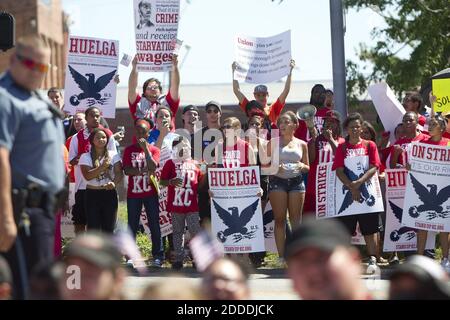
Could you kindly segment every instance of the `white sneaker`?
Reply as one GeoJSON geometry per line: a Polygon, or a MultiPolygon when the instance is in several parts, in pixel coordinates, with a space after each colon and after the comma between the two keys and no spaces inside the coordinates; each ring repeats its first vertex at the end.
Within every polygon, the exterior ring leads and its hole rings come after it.
{"type": "Polygon", "coordinates": [[[448,258],[443,258],[441,262],[441,265],[447,273],[450,273],[450,260],[449,262],[448,258]]]}
{"type": "Polygon", "coordinates": [[[375,256],[371,256],[369,259],[368,266],[366,270],[366,273],[369,274],[374,274],[372,275],[378,274],[380,273],[380,269],[377,264],[377,261],[375,256]]]}

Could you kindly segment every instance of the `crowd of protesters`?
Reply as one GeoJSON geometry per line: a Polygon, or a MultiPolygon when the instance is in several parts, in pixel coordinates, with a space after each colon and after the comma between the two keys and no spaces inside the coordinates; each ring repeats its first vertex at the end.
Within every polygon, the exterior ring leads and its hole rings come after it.
{"type": "MultiPolygon", "coordinates": [[[[130,117],[135,129],[133,143],[125,148],[121,156],[117,148],[124,132],[113,133],[101,115],[100,106],[94,106],[72,116],[66,114],[60,118],[65,132],[66,180],[75,184],[75,203],[72,209],[73,222],[77,236],[66,249],[62,260],[47,266],[48,285],[41,288],[37,280],[34,297],[56,297],[70,299],[121,299],[124,276],[122,264],[129,256],[115,244],[113,236],[117,222],[118,201],[117,188],[126,174],[128,181],[127,199],[128,225],[132,235],[136,239],[141,212],[144,207],[151,234],[153,267],[162,267],[166,259],[176,271],[183,268],[184,254],[183,239],[186,227],[192,236],[209,227],[211,218],[211,202],[215,195],[208,189],[207,171],[211,168],[236,168],[248,166],[260,166],[260,193],[263,210],[270,200],[274,215],[274,234],[280,266],[287,267],[296,292],[304,299],[372,299],[357,278],[361,271],[361,256],[350,244],[350,236],[354,234],[358,223],[365,240],[368,258],[368,271],[374,272],[384,260],[381,256],[380,232],[384,229],[385,213],[351,215],[320,223],[314,221],[317,166],[331,161],[338,178],[349,191],[353,201],[361,201],[361,186],[376,174],[382,179],[385,168],[409,167],[405,150],[412,141],[443,146],[449,145],[449,114],[422,115],[423,101],[417,93],[409,93],[404,100],[405,113],[395,131],[396,143],[389,145],[385,135],[378,137],[375,128],[358,113],[341,115],[334,110],[333,92],[319,83],[312,88],[310,103],[317,110],[312,125],[292,112],[283,110],[290,90],[291,73],[287,77],[284,89],[273,104],[268,104],[269,92],[265,85],[255,86],[252,101],[243,94],[237,80],[233,80],[233,90],[240,108],[248,118],[245,124],[235,117],[222,118],[222,105],[216,101],[205,102],[206,125],[200,128],[199,106],[187,105],[177,114],[182,100],[179,94],[180,78],[177,57],[173,56],[170,86],[164,96],[161,81],[153,77],[144,82],[142,92],[138,90],[137,58],[133,60],[128,86],[128,98],[130,117]],[[159,221],[159,191],[168,186],[167,209],[172,217],[173,233],[168,238],[173,257],[166,257],[159,221]],[[71,290],[66,286],[69,274],[61,272],[61,268],[77,264],[89,277],[82,284],[83,290],[71,290]],[[365,156],[364,174],[352,181],[344,170],[351,155],[365,156]],[[182,117],[183,128],[175,128],[176,117],[182,117]],[[171,159],[161,161],[163,152],[171,153],[171,159]]],[[[392,278],[395,283],[390,291],[393,298],[415,298],[429,295],[449,298],[448,291],[441,285],[450,269],[448,258],[449,232],[441,232],[439,236],[443,252],[442,267],[416,256],[392,278]],[[414,285],[418,289],[414,294],[407,290],[414,285]]],[[[248,274],[240,259],[223,258],[214,262],[205,270],[201,288],[189,290],[191,297],[180,298],[247,299],[251,297],[247,281],[248,274]]],[[[0,90],[6,91],[16,79],[19,68],[28,68],[30,72],[41,72],[30,64],[45,64],[46,56],[34,54],[32,50],[46,52],[44,46],[31,49],[34,40],[23,40],[12,60],[11,70],[0,78],[0,90]]],[[[0,298],[13,296],[13,279],[6,263],[0,261],[0,298]]],[[[155,285],[146,289],[143,299],[171,298],[169,287],[155,285]]],[[[48,92],[48,97],[59,111],[64,112],[62,91],[52,87],[48,92]]],[[[425,255],[426,231],[418,231],[418,254],[425,255]]],[[[9,130],[7,122],[1,122],[0,146],[12,147],[3,130],[9,130]]],[[[7,105],[9,92],[0,91],[0,109],[7,105]]],[[[259,266],[264,255],[249,255],[254,266],[259,266]]],[[[61,236],[55,238],[55,253],[60,254],[61,236]]],[[[60,224],[56,223],[52,234],[60,235],[60,224]]],[[[11,247],[3,243],[1,251],[8,251],[11,247]]],[[[27,266],[30,271],[37,268],[37,264],[27,266]]],[[[238,66],[232,63],[233,74],[238,66]]],[[[291,72],[296,62],[291,61],[291,72]]]]}

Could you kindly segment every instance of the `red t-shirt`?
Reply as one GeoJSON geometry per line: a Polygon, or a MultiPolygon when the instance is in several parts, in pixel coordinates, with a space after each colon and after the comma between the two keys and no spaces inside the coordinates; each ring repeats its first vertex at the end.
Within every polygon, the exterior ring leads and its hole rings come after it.
{"type": "Polygon", "coordinates": [[[366,172],[371,164],[378,168],[380,167],[380,160],[376,144],[372,141],[365,140],[361,140],[357,145],[353,145],[347,142],[340,144],[337,149],[336,152],[332,168],[332,170],[337,170],[335,169],[345,167],[353,170],[356,174],[366,172]],[[344,146],[345,144],[346,154],[344,154],[344,146]]]}
{"type": "Polygon", "coordinates": [[[421,140],[418,141],[421,143],[433,145],[442,146],[448,146],[448,144],[450,141],[449,139],[443,137],[440,141],[435,141],[431,140],[431,137],[426,137],[421,140]]]}
{"type": "MultiPolygon", "coordinates": [[[[326,117],[327,112],[331,110],[330,108],[325,107],[323,108],[318,109],[314,117],[314,122],[315,126],[318,131],[319,135],[321,133],[324,121],[325,115],[326,117]]],[[[301,120],[299,120],[299,125],[297,129],[294,134],[295,137],[302,140],[306,142],[308,142],[310,138],[309,132],[305,121],[301,120]]]]}
{"type": "MultiPolygon", "coordinates": [[[[414,141],[419,141],[428,138],[429,136],[423,133],[419,133],[416,137],[412,138],[402,138],[398,140],[394,143],[394,145],[398,145],[405,151],[409,144],[414,141]]],[[[398,158],[397,163],[403,166],[405,165],[406,161],[406,156],[407,156],[405,152],[403,152],[398,158]]],[[[392,157],[395,149],[393,148],[392,147],[390,157],[392,157]]],[[[387,163],[387,167],[391,167],[389,163],[387,163]]]]}
{"type": "MultiPolygon", "coordinates": [[[[144,174],[136,176],[128,176],[128,183],[127,198],[142,198],[150,196],[153,196],[157,194],[156,190],[153,184],[151,183],[147,174],[144,174]]],[[[122,161],[124,167],[141,168],[145,167],[146,165],[145,153],[136,143],[125,148],[122,161]]],[[[148,150],[158,165],[160,158],[160,150],[152,145],[148,145],[148,150]]]]}
{"type": "Polygon", "coordinates": [[[234,168],[245,167],[250,165],[249,160],[250,147],[249,143],[239,138],[236,143],[232,147],[224,146],[224,151],[222,157],[222,164],[224,168],[234,168]]]}
{"type": "MultiPolygon", "coordinates": [[[[172,121],[171,125],[174,131],[175,127],[175,120],[177,111],[178,111],[180,100],[174,101],[172,97],[171,98],[170,89],[168,93],[165,97],[165,101],[166,100],[169,106],[172,113],[172,121]]],[[[128,101],[130,113],[131,113],[133,120],[137,119],[136,113],[137,109],[137,107],[142,98],[141,94],[137,94],[135,101],[132,103],[128,101]]],[[[154,123],[155,125],[156,123],[155,114],[157,110],[160,105],[158,102],[154,102],[152,103],[151,104],[151,108],[148,112],[147,118],[151,119],[154,123]]]]}
{"type": "Polygon", "coordinates": [[[450,139],[450,133],[446,131],[446,132],[443,133],[443,137],[447,139],[450,139]]]}
{"type": "MultiPolygon", "coordinates": [[[[333,150],[329,142],[321,135],[316,139],[315,158],[314,162],[310,164],[310,169],[308,175],[306,187],[306,194],[305,198],[308,199],[304,204],[304,212],[315,212],[316,208],[316,197],[315,199],[316,191],[316,178],[317,166],[323,163],[332,162],[334,158],[333,150]]],[[[339,136],[338,140],[338,144],[345,142],[345,139],[339,136]]],[[[312,141],[308,142],[312,144],[312,141]]]]}
{"type": "MultiPolygon", "coordinates": [[[[280,115],[283,108],[284,108],[285,104],[280,102],[278,98],[275,103],[271,104],[269,108],[269,109],[268,113],[266,107],[264,111],[266,115],[271,122],[272,126],[272,128],[276,128],[276,124],[277,120],[280,115]]],[[[246,113],[246,107],[249,102],[245,97],[244,99],[240,104],[241,109],[246,113]]]]}
{"type": "Polygon", "coordinates": [[[198,194],[198,184],[201,176],[201,172],[194,160],[187,160],[178,162],[174,162],[172,159],[168,159],[165,164],[161,172],[160,180],[167,180],[179,177],[184,181],[182,187],[176,187],[172,185],[168,185],[167,211],[171,213],[186,213],[197,212],[199,211],[197,198],[198,194]]]}

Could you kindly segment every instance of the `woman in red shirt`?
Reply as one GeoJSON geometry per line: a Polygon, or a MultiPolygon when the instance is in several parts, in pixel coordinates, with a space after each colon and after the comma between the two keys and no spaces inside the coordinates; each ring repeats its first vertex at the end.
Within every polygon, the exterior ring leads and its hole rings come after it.
{"type": "MultiPolygon", "coordinates": [[[[380,160],[376,144],[372,141],[361,139],[363,120],[362,116],[358,113],[354,113],[349,115],[343,124],[344,129],[349,133],[345,141],[337,148],[332,170],[336,170],[336,174],[346,188],[351,192],[353,201],[361,201],[361,186],[367,182],[377,171],[380,166],[380,160]],[[362,169],[355,173],[360,177],[352,182],[343,169],[347,168],[354,170],[355,164],[362,169]]],[[[343,216],[338,218],[347,228],[350,234],[354,234],[358,222],[366,243],[368,255],[370,256],[369,263],[368,272],[374,272],[376,268],[378,247],[377,240],[377,235],[379,231],[379,215],[374,213],[343,216]]]]}
{"type": "MultiPolygon", "coordinates": [[[[428,131],[431,137],[426,137],[418,142],[422,143],[440,146],[445,146],[449,145],[450,141],[449,139],[443,137],[443,133],[445,132],[447,123],[446,119],[439,115],[435,115],[434,117],[430,118],[428,125],[428,131]]],[[[443,257],[441,263],[442,267],[448,272],[450,272],[450,263],[448,259],[449,245],[449,232],[440,232],[439,235],[440,242],[442,249],[442,253],[443,257]]],[[[425,250],[427,235],[428,232],[425,230],[418,230],[417,234],[418,238],[417,243],[417,252],[419,255],[423,255],[425,250]]]]}

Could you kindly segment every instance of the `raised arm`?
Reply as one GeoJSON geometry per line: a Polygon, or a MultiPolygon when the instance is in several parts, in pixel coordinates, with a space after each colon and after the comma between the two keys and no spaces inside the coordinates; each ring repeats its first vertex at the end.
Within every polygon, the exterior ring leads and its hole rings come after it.
{"type": "Polygon", "coordinates": [[[177,55],[173,55],[172,62],[171,78],[170,89],[169,87],[171,97],[174,101],[178,101],[179,99],[179,94],[180,78],[180,74],[178,66],[178,57],[177,55]]]}
{"type": "Polygon", "coordinates": [[[291,85],[292,71],[294,69],[295,65],[295,61],[292,59],[291,58],[290,67],[290,71],[288,77],[287,77],[284,89],[278,98],[281,103],[284,104],[289,93],[291,85]]]}
{"type": "Polygon", "coordinates": [[[239,102],[240,105],[245,98],[246,98],[242,92],[241,92],[239,83],[238,81],[234,79],[234,74],[237,67],[237,63],[233,61],[232,66],[232,75],[233,87],[233,91],[239,102]]]}
{"type": "Polygon", "coordinates": [[[136,54],[134,58],[132,61],[132,69],[129,77],[128,86],[128,99],[129,103],[133,104],[136,99],[137,95],[138,76],[137,65],[137,56],[136,54]]]}

